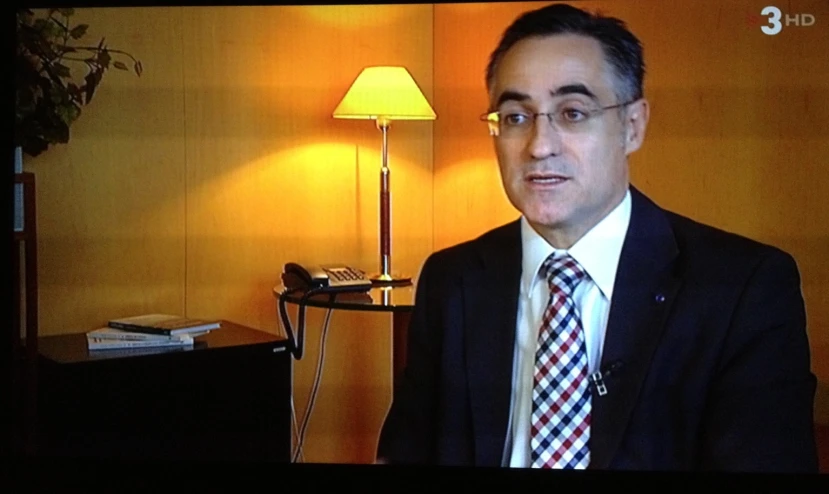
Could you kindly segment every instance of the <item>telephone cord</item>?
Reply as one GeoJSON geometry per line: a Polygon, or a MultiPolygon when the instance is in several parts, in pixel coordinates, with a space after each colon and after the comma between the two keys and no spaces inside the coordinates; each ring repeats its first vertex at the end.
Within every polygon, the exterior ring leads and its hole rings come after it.
{"type": "Polygon", "coordinates": [[[317,366],[313,385],[306,408],[302,424],[299,431],[299,437],[295,454],[292,459],[292,463],[296,462],[298,457],[303,455],[303,447],[308,424],[314,407],[320,384],[324,365],[325,345],[333,309],[329,308],[326,312],[320,339],[320,347],[317,362],[317,366]]]}

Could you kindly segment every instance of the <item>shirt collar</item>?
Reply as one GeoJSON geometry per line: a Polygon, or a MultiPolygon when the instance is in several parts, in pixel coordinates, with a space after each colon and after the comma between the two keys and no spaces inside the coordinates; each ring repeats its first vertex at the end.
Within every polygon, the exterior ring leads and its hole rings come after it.
{"type": "Polygon", "coordinates": [[[622,247],[629,223],[631,211],[631,196],[628,190],[620,204],[591,229],[568,250],[556,250],[531,227],[525,217],[521,216],[522,262],[521,294],[525,295],[531,292],[534,282],[540,279],[537,275],[543,261],[551,254],[555,252],[557,257],[569,254],[579,263],[609,301],[612,296],[617,269],[622,247]]]}

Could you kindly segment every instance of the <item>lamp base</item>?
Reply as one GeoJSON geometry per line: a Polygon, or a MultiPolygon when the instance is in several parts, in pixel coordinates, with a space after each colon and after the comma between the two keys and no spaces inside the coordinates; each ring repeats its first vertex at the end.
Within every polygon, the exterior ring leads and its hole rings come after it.
{"type": "Polygon", "coordinates": [[[399,274],[372,274],[369,279],[370,279],[373,286],[404,286],[411,285],[412,283],[411,277],[398,275],[399,274]]]}

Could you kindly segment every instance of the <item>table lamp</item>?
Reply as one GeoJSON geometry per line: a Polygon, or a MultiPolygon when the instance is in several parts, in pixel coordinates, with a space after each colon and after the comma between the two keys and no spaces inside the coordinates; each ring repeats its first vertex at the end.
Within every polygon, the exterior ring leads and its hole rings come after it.
{"type": "Polygon", "coordinates": [[[434,120],[436,115],[409,72],[403,67],[385,66],[364,67],[332,114],[334,118],[376,120],[376,126],[382,133],[382,164],[380,175],[380,272],[371,276],[372,283],[376,285],[403,285],[411,283],[411,278],[391,273],[390,206],[390,171],[388,165],[388,130],[392,120],[434,120]]]}

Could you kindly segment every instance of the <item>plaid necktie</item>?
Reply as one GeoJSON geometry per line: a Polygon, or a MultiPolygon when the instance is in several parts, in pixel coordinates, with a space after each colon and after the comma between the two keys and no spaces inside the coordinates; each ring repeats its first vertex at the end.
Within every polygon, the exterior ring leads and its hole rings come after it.
{"type": "Polygon", "coordinates": [[[532,399],[531,432],[531,456],[533,468],[549,468],[582,469],[588,466],[590,458],[588,444],[590,428],[591,395],[588,385],[588,365],[583,328],[571,294],[586,274],[579,264],[568,255],[554,260],[552,255],[546,259],[541,268],[541,274],[546,275],[551,293],[549,302],[544,314],[538,338],[532,399]]]}

